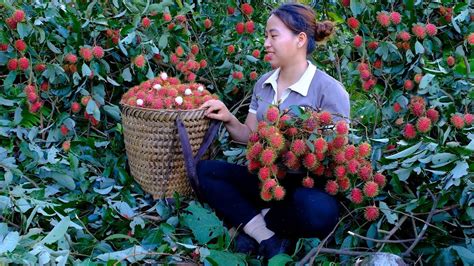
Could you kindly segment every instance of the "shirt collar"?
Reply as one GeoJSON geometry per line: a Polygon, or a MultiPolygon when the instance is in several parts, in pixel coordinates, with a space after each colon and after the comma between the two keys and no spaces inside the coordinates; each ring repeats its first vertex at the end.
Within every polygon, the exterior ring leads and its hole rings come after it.
{"type": "MultiPolygon", "coordinates": [[[[307,96],[309,88],[313,78],[316,71],[316,66],[313,64],[308,60],[308,67],[298,81],[290,86],[289,85],[289,89],[298,93],[302,95],[303,96],[307,96]]],[[[271,84],[273,89],[276,91],[277,87],[277,80],[280,72],[280,68],[277,68],[264,82],[263,84],[271,84]]]]}

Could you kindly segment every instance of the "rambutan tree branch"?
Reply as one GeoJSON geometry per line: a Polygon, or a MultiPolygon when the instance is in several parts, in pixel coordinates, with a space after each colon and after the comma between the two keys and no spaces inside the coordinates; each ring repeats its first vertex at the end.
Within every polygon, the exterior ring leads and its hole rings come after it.
{"type": "MultiPolygon", "coordinates": [[[[429,214],[426,220],[421,232],[418,235],[415,240],[412,244],[405,252],[400,255],[403,257],[405,257],[410,254],[415,247],[423,237],[433,216],[437,206],[439,200],[442,194],[441,192],[434,200],[433,205],[429,214]]],[[[431,191],[430,194],[432,194],[431,191]]]]}

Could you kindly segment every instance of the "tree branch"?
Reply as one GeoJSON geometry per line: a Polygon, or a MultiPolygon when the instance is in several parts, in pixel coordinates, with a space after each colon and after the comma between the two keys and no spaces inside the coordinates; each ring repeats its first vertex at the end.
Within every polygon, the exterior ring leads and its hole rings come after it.
{"type": "Polygon", "coordinates": [[[436,209],[438,202],[442,194],[443,193],[439,193],[437,197],[435,199],[431,210],[420,233],[418,235],[415,240],[412,244],[405,252],[400,255],[403,257],[409,255],[422,238],[425,233],[432,218],[436,209]]]}

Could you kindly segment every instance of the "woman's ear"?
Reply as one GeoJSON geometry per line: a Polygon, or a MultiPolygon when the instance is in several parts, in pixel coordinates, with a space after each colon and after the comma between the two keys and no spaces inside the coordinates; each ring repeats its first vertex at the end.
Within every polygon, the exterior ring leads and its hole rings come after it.
{"type": "Polygon", "coordinates": [[[305,46],[307,41],[307,36],[305,32],[302,32],[297,35],[298,41],[298,48],[301,48],[305,46]]]}

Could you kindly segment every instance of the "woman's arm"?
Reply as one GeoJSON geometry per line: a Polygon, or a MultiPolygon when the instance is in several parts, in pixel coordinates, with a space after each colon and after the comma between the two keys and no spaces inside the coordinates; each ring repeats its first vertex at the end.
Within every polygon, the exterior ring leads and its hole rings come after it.
{"type": "Polygon", "coordinates": [[[222,101],[218,100],[209,100],[204,103],[200,108],[207,108],[205,115],[209,118],[219,120],[223,122],[231,137],[234,141],[240,142],[247,143],[249,136],[251,132],[256,130],[257,124],[257,119],[255,114],[251,113],[248,114],[245,123],[243,124],[229,111],[222,101]]]}

